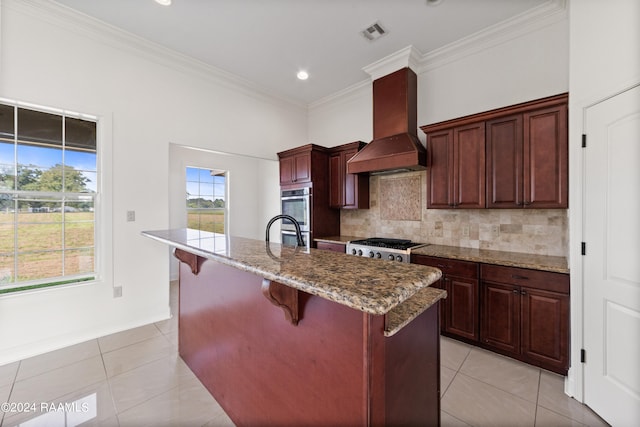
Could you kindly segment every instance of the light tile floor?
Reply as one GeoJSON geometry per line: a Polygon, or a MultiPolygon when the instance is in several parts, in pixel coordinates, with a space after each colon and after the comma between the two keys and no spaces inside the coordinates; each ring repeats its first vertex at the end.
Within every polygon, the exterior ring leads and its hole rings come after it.
{"type": "MultiPolygon", "coordinates": [[[[0,367],[0,402],[14,404],[14,409],[25,403],[37,405],[21,412],[0,412],[0,425],[8,427],[84,425],[103,426],[230,426],[234,424],[179,357],[177,351],[177,318],[114,334],[0,367]],[[61,403],[70,407],[68,411],[58,410],[61,403]],[[41,402],[49,405],[42,409],[41,402]]],[[[563,394],[563,377],[444,337],[441,341],[442,422],[442,426],[607,426],[590,409],[563,394]]],[[[172,285],[171,298],[172,310],[177,304],[177,287],[172,285]]]]}

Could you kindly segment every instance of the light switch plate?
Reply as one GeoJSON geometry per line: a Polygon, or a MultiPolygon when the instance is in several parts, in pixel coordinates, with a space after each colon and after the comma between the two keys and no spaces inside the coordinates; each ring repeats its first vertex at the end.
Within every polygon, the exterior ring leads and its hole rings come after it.
{"type": "Polygon", "coordinates": [[[127,211],[127,215],[126,215],[128,223],[129,222],[134,222],[135,220],[135,211],[127,211]]]}

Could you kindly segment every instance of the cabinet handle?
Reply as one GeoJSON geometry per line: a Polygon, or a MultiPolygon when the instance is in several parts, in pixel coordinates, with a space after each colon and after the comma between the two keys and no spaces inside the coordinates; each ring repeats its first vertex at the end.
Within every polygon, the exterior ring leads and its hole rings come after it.
{"type": "Polygon", "coordinates": [[[440,268],[445,268],[448,267],[442,264],[437,264],[437,267],[440,268]]]}
{"type": "Polygon", "coordinates": [[[527,295],[526,290],[525,292],[524,290],[519,293],[523,296],[527,295]]]}
{"type": "Polygon", "coordinates": [[[513,274],[512,277],[513,279],[528,280],[528,277],[524,276],[518,275],[513,274]]]}
{"type": "Polygon", "coordinates": [[[529,201],[525,201],[524,204],[526,206],[531,205],[531,202],[529,201]]]}
{"type": "Polygon", "coordinates": [[[515,294],[519,294],[521,292],[517,289],[514,289],[512,292],[515,294]]]}

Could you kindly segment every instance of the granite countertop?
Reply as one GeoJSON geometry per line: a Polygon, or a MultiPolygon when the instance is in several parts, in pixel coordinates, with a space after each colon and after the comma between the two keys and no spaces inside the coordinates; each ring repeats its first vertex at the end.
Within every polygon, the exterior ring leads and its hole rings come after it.
{"type": "MultiPolygon", "coordinates": [[[[532,269],[552,272],[569,273],[568,261],[566,257],[538,255],[532,254],[513,252],[439,245],[434,245],[428,244],[427,246],[412,250],[412,254],[424,255],[491,264],[532,269]]],[[[331,243],[341,243],[346,244],[350,241],[354,240],[365,239],[363,237],[349,236],[330,236],[326,237],[314,238],[315,241],[321,241],[331,243]]]]}
{"type": "Polygon", "coordinates": [[[469,261],[499,265],[532,269],[552,272],[565,273],[569,273],[568,261],[565,257],[538,255],[513,252],[490,250],[438,245],[429,245],[412,251],[412,254],[423,255],[469,261]]]}
{"type": "Polygon", "coordinates": [[[435,288],[430,292],[417,294],[441,277],[441,271],[432,267],[351,256],[336,252],[313,249],[308,250],[279,244],[189,229],[176,229],[141,232],[145,236],[184,250],[260,276],[369,314],[384,315],[388,313],[393,320],[385,319],[390,331],[396,331],[440,299],[446,297],[446,292],[435,288]],[[412,299],[416,294],[418,298],[412,299]]]}

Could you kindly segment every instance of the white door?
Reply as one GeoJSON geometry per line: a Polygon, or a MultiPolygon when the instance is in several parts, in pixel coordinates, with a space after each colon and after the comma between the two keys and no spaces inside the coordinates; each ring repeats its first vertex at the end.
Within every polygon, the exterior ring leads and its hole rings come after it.
{"type": "Polygon", "coordinates": [[[586,243],[586,254],[584,258],[584,343],[586,353],[584,376],[584,402],[613,426],[640,426],[640,87],[637,86],[588,108],[586,114],[587,147],[585,148],[584,239],[586,243]]]}

